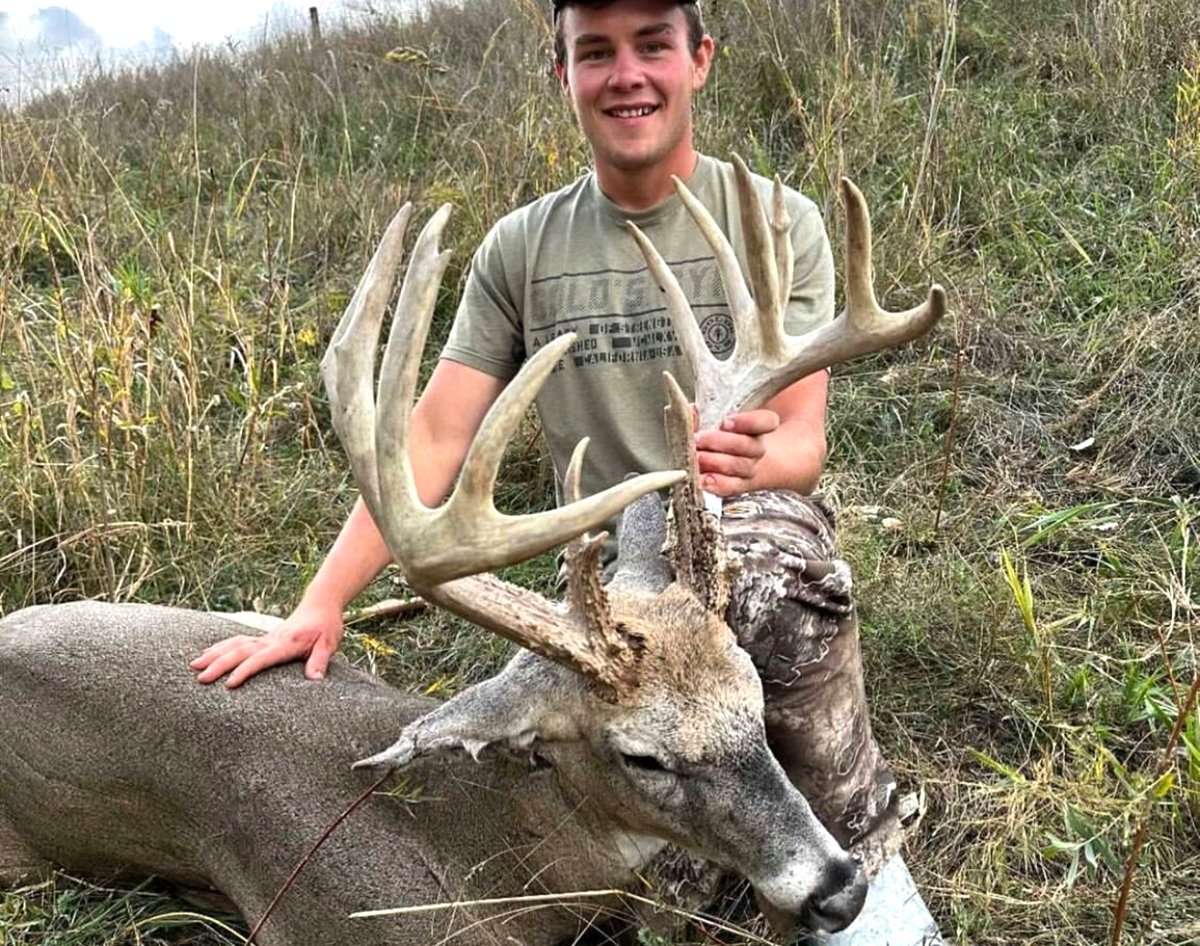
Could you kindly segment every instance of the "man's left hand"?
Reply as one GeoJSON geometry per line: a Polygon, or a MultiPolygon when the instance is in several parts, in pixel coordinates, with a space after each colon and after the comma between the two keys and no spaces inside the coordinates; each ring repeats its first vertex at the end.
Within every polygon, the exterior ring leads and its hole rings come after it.
{"type": "Polygon", "coordinates": [[[734,496],[754,488],[752,480],[766,451],[764,437],[779,428],[780,419],[777,413],[767,408],[728,415],[722,422],[720,428],[698,431],[695,436],[701,487],[707,492],[724,497],[734,496]]]}

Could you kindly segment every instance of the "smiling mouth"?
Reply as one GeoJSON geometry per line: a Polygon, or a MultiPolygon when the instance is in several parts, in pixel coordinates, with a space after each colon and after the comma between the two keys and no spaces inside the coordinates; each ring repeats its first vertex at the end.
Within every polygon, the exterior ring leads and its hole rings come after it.
{"type": "Polygon", "coordinates": [[[659,105],[642,105],[644,106],[622,107],[611,108],[605,110],[605,114],[611,117],[623,119],[631,119],[643,117],[653,114],[659,109],[659,105]]]}

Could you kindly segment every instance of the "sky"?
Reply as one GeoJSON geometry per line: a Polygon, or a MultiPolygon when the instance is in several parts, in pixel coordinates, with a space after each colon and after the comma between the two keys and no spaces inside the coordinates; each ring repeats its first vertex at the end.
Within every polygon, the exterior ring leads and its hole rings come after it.
{"type": "MultiPolygon", "coordinates": [[[[323,24],[331,24],[348,11],[363,10],[363,0],[140,0],[0,0],[0,104],[22,104],[94,70],[99,61],[109,68],[149,63],[174,53],[187,54],[195,45],[215,45],[230,40],[251,44],[269,31],[307,29],[309,5],[318,5],[323,24]]],[[[391,7],[407,0],[390,0],[391,7]]]]}
{"type": "Polygon", "coordinates": [[[318,5],[323,13],[331,15],[342,3],[315,3],[311,0],[205,0],[201,2],[166,2],[150,0],[53,0],[38,2],[23,0],[0,0],[0,43],[10,47],[16,42],[26,47],[39,45],[49,38],[52,42],[73,37],[92,39],[104,48],[125,49],[160,43],[165,34],[178,48],[185,49],[197,43],[217,43],[230,36],[239,37],[260,30],[269,15],[273,21],[305,22],[309,5],[318,5]]]}

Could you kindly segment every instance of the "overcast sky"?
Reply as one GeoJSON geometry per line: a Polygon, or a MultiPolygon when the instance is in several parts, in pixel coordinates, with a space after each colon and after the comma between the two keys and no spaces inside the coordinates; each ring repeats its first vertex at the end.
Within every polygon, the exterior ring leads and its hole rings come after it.
{"type": "MultiPolygon", "coordinates": [[[[243,36],[260,28],[269,15],[272,20],[303,23],[312,0],[204,0],[200,2],[166,2],[150,0],[57,0],[30,2],[26,0],[0,0],[0,38],[10,48],[16,41],[27,47],[46,42],[61,45],[73,38],[98,40],[103,47],[122,49],[155,43],[165,33],[179,47],[185,48],[197,43],[218,42],[229,36],[243,36]]],[[[328,0],[315,3],[324,15],[331,16],[344,4],[328,0]]]]}
{"type": "MultiPolygon", "coordinates": [[[[186,0],[179,2],[165,0],[0,0],[0,103],[20,104],[91,71],[100,60],[108,67],[146,63],[176,52],[186,54],[193,46],[223,43],[226,39],[252,43],[269,31],[307,29],[309,5],[318,5],[323,24],[333,24],[348,11],[362,10],[365,0],[186,0]]],[[[384,8],[411,5],[412,0],[380,0],[384,8]]]]}

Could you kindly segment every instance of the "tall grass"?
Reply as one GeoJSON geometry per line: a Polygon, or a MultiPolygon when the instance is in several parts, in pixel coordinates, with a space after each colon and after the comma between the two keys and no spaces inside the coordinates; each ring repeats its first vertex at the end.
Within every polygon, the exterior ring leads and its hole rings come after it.
{"type": "MultiPolygon", "coordinates": [[[[697,117],[701,148],[722,157],[732,151],[815,197],[837,238],[836,179],[850,173],[866,193],[875,218],[877,289],[889,306],[910,305],[933,278],[949,287],[953,314],[929,341],[841,368],[833,380],[827,490],[842,513],[842,544],[856,571],[876,730],[904,780],[924,784],[929,810],[907,853],[940,921],[967,942],[1085,944],[1107,939],[1124,859],[1141,819],[1150,818],[1124,931],[1125,942],[1176,944],[1199,938],[1200,720],[1186,721],[1168,783],[1160,774],[1161,752],[1197,666],[1197,528],[1200,500],[1200,11],[1185,0],[955,3],[951,0],[820,4],[711,0],[704,8],[721,50],[697,117]]],[[[97,75],[23,109],[0,111],[0,570],[0,609],[86,596],[286,611],[318,563],[354,494],[330,429],[315,364],[384,223],[402,200],[454,203],[453,250],[435,332],[444,333],[472,247],[503,212],[582,173],[589,156],[547,71],[549,31],[535,0],[470,0],[404,16],[379,13],[309,49],[304,37],[281,37],[251,50],[209,50],[153,70],[97,75]]],[[[402,685],[452,687],[493,670],[504,648],[444,617],[353,635],[349,647],[402,685]]],[[[109,919],[112,899],[63,882],[4,896],[0,926],[11,943],[121,943],[193,936],[109,919]]],[[[504,502],[521,509],[551,502],[533,423],[510,453],[504,502]]],[[[520,580],[547,582],[548,564],[523,568],[520,580]]]]}

